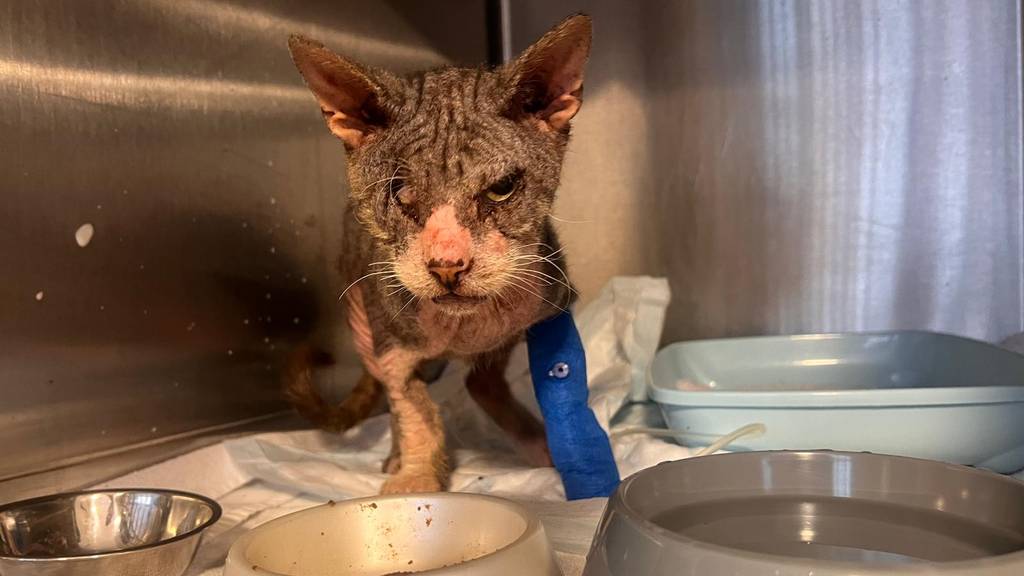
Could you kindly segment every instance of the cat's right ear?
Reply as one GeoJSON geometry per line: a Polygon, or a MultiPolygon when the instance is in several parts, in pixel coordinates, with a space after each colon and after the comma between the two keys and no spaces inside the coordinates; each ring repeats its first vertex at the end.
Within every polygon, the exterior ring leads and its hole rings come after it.
{"type": "Polygon", "coordinates": [[[342,140],[348,150],[353,150],[362,145],[367,136],[386,126],[386,116],[380,100],[381,88],[363,67],[336,54],[318,42],[298,35],[292,35],[289,39],[289,47],[292,58],[308,87],[317,98],[329,130],[342,140]]]}

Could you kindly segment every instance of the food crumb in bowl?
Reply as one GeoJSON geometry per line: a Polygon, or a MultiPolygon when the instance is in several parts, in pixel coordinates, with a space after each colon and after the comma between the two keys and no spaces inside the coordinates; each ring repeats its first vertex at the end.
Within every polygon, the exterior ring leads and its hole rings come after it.
{"type": "Polygon", "coordinates": [[[432,522],[432,518],[428,518],[425,520],[426,526],[430,527],[428,526],[430,526],[432,522]]]}

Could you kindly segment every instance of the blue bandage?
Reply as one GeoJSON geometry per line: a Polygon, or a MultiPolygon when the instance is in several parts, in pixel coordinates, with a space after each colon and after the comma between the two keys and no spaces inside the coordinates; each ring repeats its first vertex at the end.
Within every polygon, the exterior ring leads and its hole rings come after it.
{"type": "Polygon", "coordinates": [[[549,448],[553,462],[560,475],[569,500],[610,496],[621,481],[608,438],[589,407],[585,353],[572,316],[568,313],[563,313],[530,328],[527,333],[529,361],[536,396],[544,418],[549,448]]]}

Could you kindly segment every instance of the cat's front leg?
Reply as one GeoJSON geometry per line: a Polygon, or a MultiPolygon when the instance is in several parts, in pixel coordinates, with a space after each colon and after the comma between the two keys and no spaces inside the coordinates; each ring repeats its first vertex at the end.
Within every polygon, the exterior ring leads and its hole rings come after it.
{"type": "Polygon", "coordinates": [[[400,460],[397,467],[397,472],[386,481],[382,489],[383,494],[442,491],[446,488],[450,476],[442,421],[438,407],[428,395],[426,384],[415,375],[415,369],[421,358],[417,352],[401,348],[392,348],[379,355],[374,362],[379,369],[380,379],[384,386],[395,425],[392,430],[397,433],[397,446],[400,460]]]}
{"type": "Polygon", "coordinates": [[[354,344],[367,372],[383,385],[389,405],[392,419],[393,446],[386,472],[395,472],[385,483],[382,489],[383,494],[442,491],[448,485],[449,471],[442,420],[437,406],[428,395],[426,385],[417,374],[417,368],[424,359],[421,353],[393,341],[376,347],[376,339],[360,288],[356,287],[346,295],[349,306],[348,321],[353,333],[354,344]]]}
{"type": "Polygon", "coordinates": [[[384,461],[382,467],[383,472],[393,475],[398,473],[401,468],[401,455],[399,441],[401,436],[400,427],[397,419],[393,413],[390,417],[391,437],[391,449],[384,461]]]}
{"type": "Polygon", "coordinates": [[[473,367],[466,380],[467,390],[472,398],[513,441],[520,455],[531,465],[537,467],[551,467],[552,462],[546,438],[544,425],[527,410],[513,395],[505,375],[512,347],[510,345],[474,360],[473,367]]]}

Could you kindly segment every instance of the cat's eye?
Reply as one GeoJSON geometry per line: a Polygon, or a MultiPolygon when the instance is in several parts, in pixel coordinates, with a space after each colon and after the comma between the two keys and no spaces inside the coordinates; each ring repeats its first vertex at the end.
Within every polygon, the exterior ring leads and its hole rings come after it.
{"type": "Polygon", "coordinates": [[[497,203],[502,202],[511,197],[518,187],[522,174],[519,170],[505,176],[490,186],[486,190],[486,197],[491,201],[497,203]]]}

